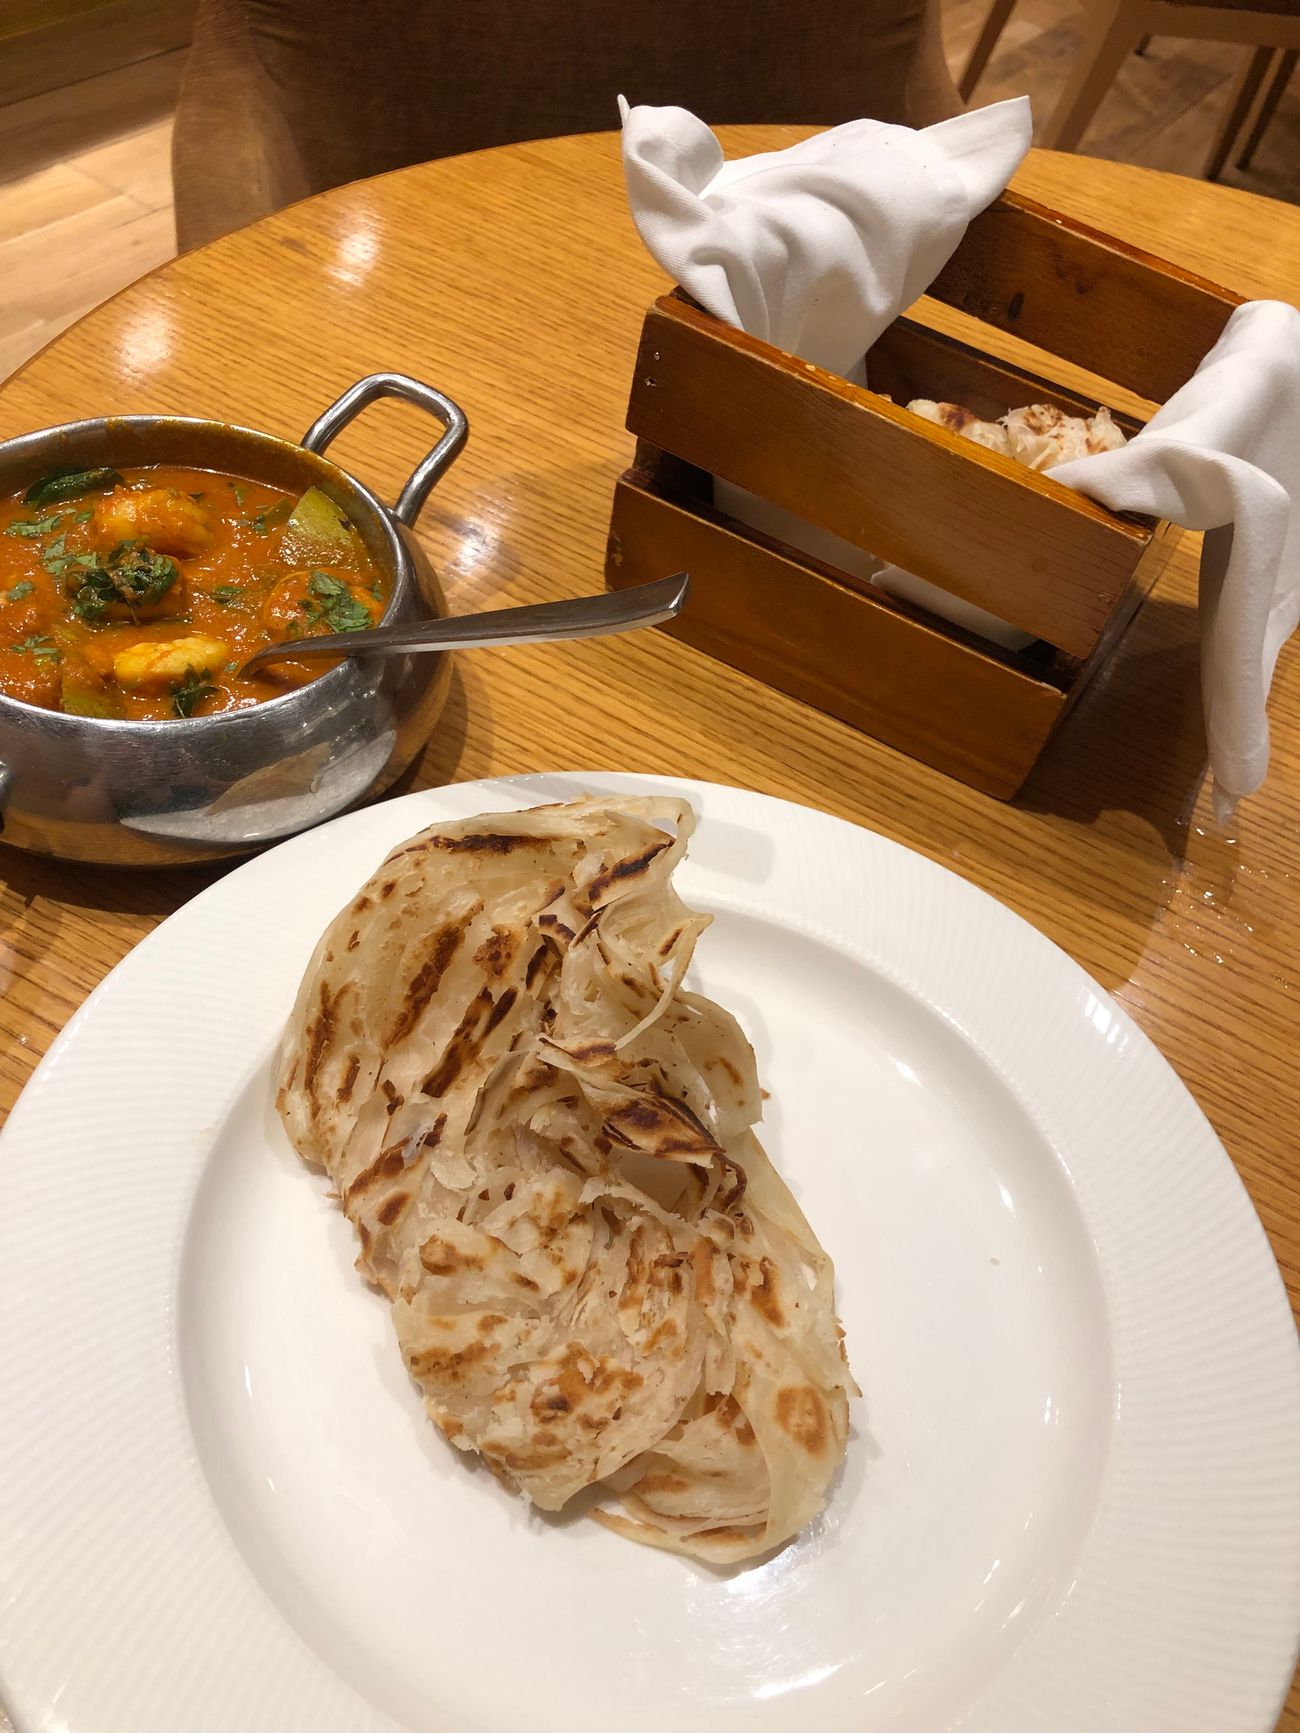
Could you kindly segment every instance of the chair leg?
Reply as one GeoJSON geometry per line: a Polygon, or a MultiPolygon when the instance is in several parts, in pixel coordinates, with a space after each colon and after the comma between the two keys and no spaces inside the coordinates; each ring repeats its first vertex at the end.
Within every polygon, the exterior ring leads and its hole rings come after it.
{"type": "Polygon", "coordinates": [[[1224,117],[1206,160],[1204,175],[1207,180],[1216,180],[1221,172],[1267,73],[1274,51],[1269,46],[1255,49],[1244,65],[1234,85],[1224,117]]]}
{"type": "Polygon", "coordinates": [[[1046,149],[1074,150],[1119,70],[1142,34],[1141,24],[1146,22],[1147,7],[1130,0],[1094,0],[1091,34],[1065,90],[1046,125],[1040,142],[1046,149]]]}
{"type": "Polygon", "coordinates": [[[1249,168],[1300,57],[1300,50],[1291,49],[1282,52],[1269,85],[1260,105],[1246,143],[1237,161],[1237,168],[1244,170],[1249,168]]]}
{"type": "Polygon", "coordinates": [[[1015,4],[1015,0],[993,0],[967,63],[957,83],[958,92],[964,102],[968,101],[1001,35],[1015,4]]]}

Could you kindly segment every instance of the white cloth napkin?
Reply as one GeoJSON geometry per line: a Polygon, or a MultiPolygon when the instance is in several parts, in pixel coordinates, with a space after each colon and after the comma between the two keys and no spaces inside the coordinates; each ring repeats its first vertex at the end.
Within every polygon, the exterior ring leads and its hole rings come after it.
{"type": "Polygon", "coordinates": [[[691,295],[718,318],[848,379],[863,382],[863,355],[886,326],[926,289],[953,253],[972,217],[997,197],[1027,152],[1032,132],[1028,99],[1019,97],[918,130],[866,119],[839,125],[779,152],[725,162],[718,139],[702,121],[680,107],[629,107],[622,98],[624,168],[634,222],[651,254],[691,295]]]}
{"type": "Polygon", "coordinates": [[[1149,513],[1205,533],[1200,569],[1201,685],[1217,821],[1225,824],[1239,799],[1259,788],[1267,769],[1270,741],[1265,705],[1279,649],[1300,622],[1300,311],[1279,301],[1250,302],[1234,311],[1222,336],[1191,378],[1126,447],[1059,465],[1048,473],[1112,509],[1149,513]]]}
{"type": "MultiPolygon", "coordinates": [[[[859,384],[865,383],[864,354],[884,329],[927,288],[956,248],[970,220],[999,194],[1029,148],[1032,127],[1028,99],[1013,99],[918,130],[866,119],[834,127],[784,150],[726,162],[718,139],[702,121],[681,107],[631,107],[620,97],[625,175],[633,219],[650,253],[699,303],[724,321],[859,384]]],[[[714,498],[721,510],[859,576],[870,576],[881,565],[871,555],[729,483],[718,481],[714,498]]]]}

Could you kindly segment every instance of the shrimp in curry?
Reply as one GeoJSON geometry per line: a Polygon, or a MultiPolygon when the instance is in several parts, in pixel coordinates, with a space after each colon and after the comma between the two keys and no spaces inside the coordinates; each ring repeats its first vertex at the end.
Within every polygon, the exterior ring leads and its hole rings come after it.
{"type": "Polygon", "coordinates": [[[147,720],[214,714],[263,702],[313,678],[335,663],[319,658],[278,661],[241,672],[252,652],[286,639],[365,629],[379,622],[389,601],[387,581],[342,510],[319,488],[299,496],[254,480],[172,465],[118,471],[106,468],[53,473],[0,501],[0,693],[30,704],[75,715],[147,720]]]}

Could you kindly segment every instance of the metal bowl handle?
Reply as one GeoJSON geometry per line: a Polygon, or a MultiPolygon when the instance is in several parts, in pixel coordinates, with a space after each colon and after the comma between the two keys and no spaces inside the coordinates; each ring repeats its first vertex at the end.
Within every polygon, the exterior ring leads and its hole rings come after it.
{"type": "Polygon", "coordinates": [[[445,426],[442,436],[413,472],[401,492],[393,509],[398,520],[412,528],[433,486],[458,457],[468,438],[468,421],[461,408],[439,390],[399,373],[377,373],[360,380],[341,396],[311,425],[300,444],[307,450],[322,454],[336,436],[368,405],[383,397],[398,397],[427,410],[445,426]]]}

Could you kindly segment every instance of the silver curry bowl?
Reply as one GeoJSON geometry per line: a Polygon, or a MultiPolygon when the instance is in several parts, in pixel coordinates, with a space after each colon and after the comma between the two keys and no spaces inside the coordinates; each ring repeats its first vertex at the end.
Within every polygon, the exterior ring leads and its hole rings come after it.
{"type": "MultiPolygon", "coordinates": [[[[451,671],[446,653],[403,657],[353,657],[293,691],[242,710],[168,721],[129,721],[65,715],[0,695],[0,809],[5,843],[81,862],[144,866],[199,861],[248,851],[323,821],[388,787],[416,756],[438,720],[451,671]]],[[[318,486],[343,510],[392,588],[383,623],[391,626],[446,613],[437,577],[410,531],[431,489],[462,449],[468,432],[465,416],[443,393],[399,374],[377,374],[360,381],[326,411],[298,444],[256,431],[200,419],[154,416],[90,419],[0,441],[0,486],[10,491],[61,464],[122,467],[171,463],[223,471],[295,492],[318,486]],[[444,426],[438,442],[414,471],[392,509],[322,453],[364,406],[385,395],[403,398],[429,410],[444,426]]]]}

